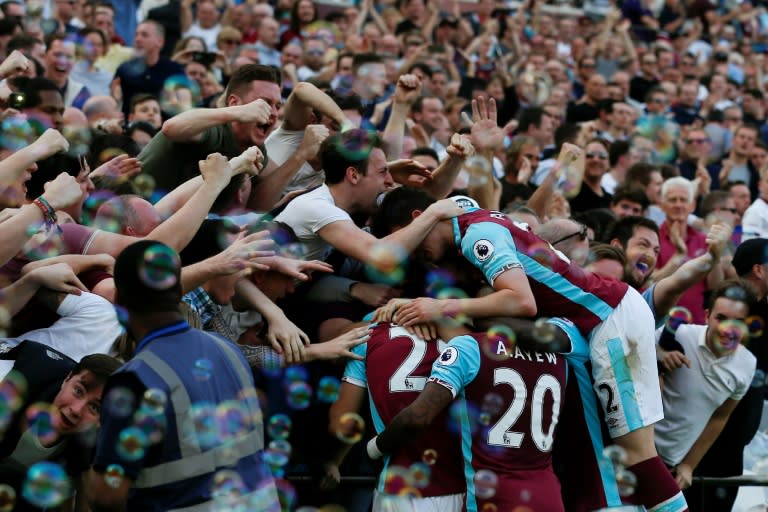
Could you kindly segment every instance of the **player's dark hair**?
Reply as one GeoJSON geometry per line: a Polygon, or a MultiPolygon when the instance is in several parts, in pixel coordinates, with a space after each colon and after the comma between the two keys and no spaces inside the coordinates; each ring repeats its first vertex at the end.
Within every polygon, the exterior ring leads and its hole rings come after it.
{"type": "Polygon", "coordinates": [[[531,126],[538,128],[541,126],[543,116],[549,116],[541,107],[530,107],[522,109],[518,115],[518,124],[517,133],[522,134],[526,134],[531,126]]]}
{"type": "Polygon", "coordinates": [[[440,160],[436,151],[430,147],[422,146],[423,147],[418,147],[413,150],[410,157],[421,156],[427,156],[433,158],[438,164],[440,160]]]}
{"type": "Polygon", "coordinates": [[[280,85],[280,73],[278,69],[272,66],[268,66],[259,64],[247,64],[238,68],[231,77],[223,96],[227,98],[231,95],[242,97],[250,86],[252,82],[259,81],[270,82],[280,85]]]}
{"type": "Polygon", "coordinates": [[[414,210],[424,211],[430,205],[435,202],[434,198],[422,190],[409,187],[399,187],[386,194],[377,211],[372,218],[371,229],[372,234],[378,238],[382,238],[388,235],[396,228],[408,225],[413,219],[412,214],[414,210]]]}
{"type": "Polygon", "coordinates": [[[632,201],[641,205],[642,210],[645,210],[649,205],[649,201],[644,191],[637,187],[631,187],[624,185],[623,186],[617,187],[611,200],[611,205],[617,204],[622,200],[632,201]]]}
{"type": "Polygon", "coordinates": [[[625,140],[618,140],[613,142],[612,142],[609,148],[609,164],[612,168],[616,165],[621,157],[629,153],[630,149],[630,143],[625,140]]]}
{"type": "Polygon", "coordinates": [[[78,375],[85,371],[89,371],[94,377],[99,386],[103,386],[106,382],[109,376],[117,370],[122,364],[117,358],[102,354],[92,354],[82,358],[72,370],[70,375],[78,375]]]}

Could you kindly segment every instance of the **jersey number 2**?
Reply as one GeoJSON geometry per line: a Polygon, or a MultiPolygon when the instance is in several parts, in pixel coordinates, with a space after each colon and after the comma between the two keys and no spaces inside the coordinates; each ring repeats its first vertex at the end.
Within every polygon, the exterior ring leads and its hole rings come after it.
{"type": "MultiPolygon", "coordinates": [[[[389,331],[389,339],[404,337],[410,340],[412,344],[411,350],[407,357],[405,358],[389,380],[389,392],[411,392],[423,390],[426,383],[427,377],[415,376],[411,375],[421,363],[427,352],[427,342],[411,334],[405,329],[401,327],[391,327],[389,331]]],[[[438,347],[440,352],[446,344],[442,341],[438,341],[438,347]]]]}
{"type": "MultiPolygon", "coordinates": [[[[560,406],[561,386],[557,379],[549,374],[542,374],[533,388],[530,419],[531,425],[531,436],[538,449],[543,452],[550,451],[552,447],[554,432],[558,419],[560,406]],[[543,416],[544,396],[548,391],[552,393],[553,401],[553,408],[548,432],[543,431],[543,416]]],[[[506,384],[512,386],[514,395],[512,402],[502,416],[488,432],[487,441],[488,445],[516,448],[521,447],[525,433],[510,431],[521,415],[525,406],[528,392],[525,381],[518,372],[510,368],[496,368],[494,372],[494,385],[506,384]]]]}

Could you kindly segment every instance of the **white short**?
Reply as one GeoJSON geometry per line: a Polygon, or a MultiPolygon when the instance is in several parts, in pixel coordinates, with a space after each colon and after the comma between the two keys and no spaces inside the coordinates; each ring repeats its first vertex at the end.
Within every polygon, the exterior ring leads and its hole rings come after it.
{"type": "Polygon", "coordinates": [[[653,424],[664,417],[657,368],[653,314],[642,296],[634,288],[629,288],[625,296],[613,312],[590,333],[589,341],[595,392],[601,401],[609,434],[614,438],[653,424]]]}
{"type": "Polygon", "coordinates": [[[373,504],[372,512],[462,512],[465,500],[465,494],[459,494],[431,497],[421,498],[403,497],[383,494],[378,491],[374,491],[373,504]]]}

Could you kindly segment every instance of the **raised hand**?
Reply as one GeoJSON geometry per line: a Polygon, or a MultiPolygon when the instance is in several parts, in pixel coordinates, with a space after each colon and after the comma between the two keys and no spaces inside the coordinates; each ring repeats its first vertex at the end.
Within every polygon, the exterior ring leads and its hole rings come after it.
{"type": "Polygon", "coordinates": [[[15,50],[0,63],[0,77],[6,78],[17,74],[18,73],[24,73],[29,69],[30,63],[29,59],[22,53],[19,50],[15,50]]]}
{"type": "Polygon", "coordinates": [[[199,168],[205,184],[209,184],[212,186],[217,186],[223,189],[230,181],[232,173],[229,162],[226,157],[218,153],[211,153],[205,160],[199,161],[199,168]]]}
{"type": "Polygon", "coordinates": [[[411,159],[400,159],[387,164],[394,181],[405,186],[418,186],[423,185],[424,181],[432,179],[432,172],[427,169],[423,164],[411,159]]]}
{"type": "Polygon", "coordinates": [[[126,154],[121,154],[109,160],[98,167],[89,175],[93,178],[102,177],[120,181],[128,179],[141,173],[141,161],[137,158],[131,157],[126,154]]]}
{"type": "Polygon", "coordinates": [[[322,142],[330,136],[330,132],[328,128],[321,124],[314,124],[306,127],[302,141],[297,151],[305,160],[309,160],[317,156],[322,142]]]}
{"type": "Polygon", "coordinates": [[[75,204],[83,198],[83,192],[78,182],[75,177],[65,172],[63,172],[56,177],[53,181],[45,183],[43,197],[51,206],[55,210],[60,210],[75,204]]]}
{"type": "Polygon", "coordinates": [[[257,176],[263,168],[264,161],[264,157],[260,149],[256,146],[251,146],[242,153],[229,161],[233,177],[239,174],[247,174],[251,176],[257,176]]]}
{"type": "Polygon", "coordinates": [[[379,308],[374,311],[372,320],[375,322],[393,322],[398,309],[408,303],[413,299],[399,299],[392,299],[385,305],[379,308]]]}
{"type": "Polygon", "coordinates": [[[471,140],[473,145],[478,152],[494,151],[503,145],[504,133],[497,123],[497,111],[495,99],[491,98],[488,101],[482,96],[476,100],[472,100],[472,110],[473,114],[471,122],[471,140]]]}
{"type": "Polygon", "coordinates": [[[710,228],[706,236],[706,242],[708,247],[708,251],[716,259],[720,258],[732,235],[732,227],[725,223],[715,223],[710,228]]]}
{"type": "Polygon", "coordinates": [[[37,157],[41,160],[58,153],[66,151],[69,149],[69,143],[63,135],[58,131],[52,128],[47,130],[31,145],[34,149],[37,157]]]}
{"type": "Polygon", "coordinates": [[[467,135],[453,134],[450,140],[450,142],[446,150],[449,155],[461,158],[467,158],[475,154],[475,149],[471,142],[471,138],[467,135]]]}
{"type": "Polygon", "coordinates": [[[267,124],[268,123],[272,113],[272,108],[267,102],[259,98],[247,104],[238,106],[236,108],[239,121],[243,123],[253,123],[259,125],[267,124]]]}
{"type": "Polygon", "coordinates": [[[421,80],[416,75],[410,74],[406,74],[399,77],[393,97],[394,103],[404,104],[409,106],[413,104],[420,95],[422,86],[421,80]]]}

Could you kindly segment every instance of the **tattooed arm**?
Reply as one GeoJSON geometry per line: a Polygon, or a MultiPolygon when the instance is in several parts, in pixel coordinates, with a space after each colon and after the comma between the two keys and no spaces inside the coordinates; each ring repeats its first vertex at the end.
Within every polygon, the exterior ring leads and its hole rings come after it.
{"type": "MultiPolygon", "coordinates": [[[[380,435],[371,440],[369,444],[374,444],[380,452],[392,452],[405,443],[419,436],[431,423],[435,417],[440,412],[452,402],[453,398],[450,390],[443,386],[429,381],[424,389],[413,403],[399,413],[380,435]]],[[[369,447],[369,454],[374,456],[369,447]]]]}

